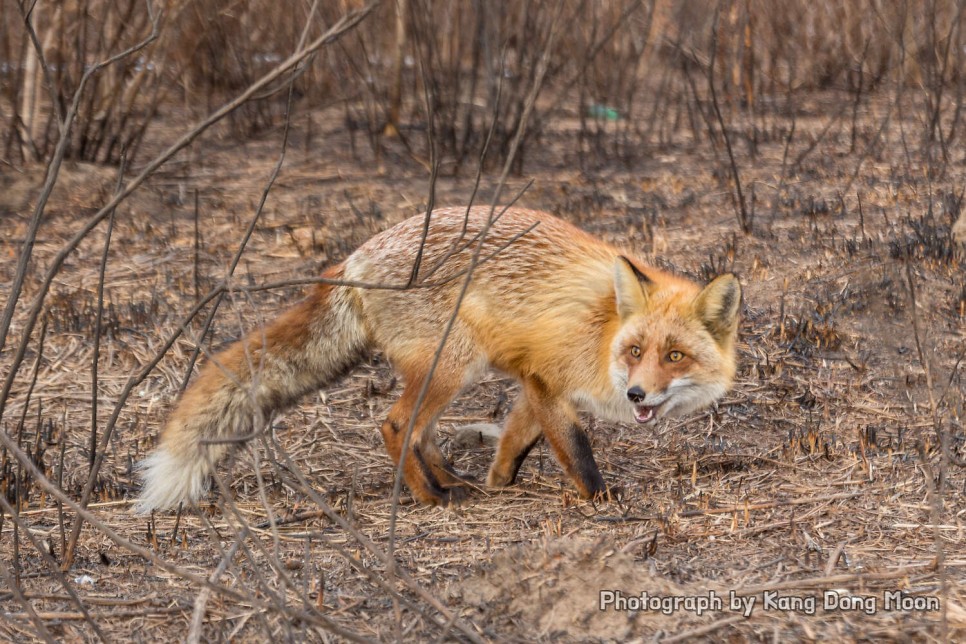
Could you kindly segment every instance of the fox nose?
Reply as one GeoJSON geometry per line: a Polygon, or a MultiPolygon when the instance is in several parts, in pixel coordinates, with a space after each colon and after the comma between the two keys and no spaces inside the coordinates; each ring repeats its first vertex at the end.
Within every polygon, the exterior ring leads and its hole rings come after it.
{"type": "Polygon", "coordinates": [[[627,397],[631,402],[636,404],[643,403],[646,397],[645,391],[639,386],[636,385],[627,390],[627,397]]]}

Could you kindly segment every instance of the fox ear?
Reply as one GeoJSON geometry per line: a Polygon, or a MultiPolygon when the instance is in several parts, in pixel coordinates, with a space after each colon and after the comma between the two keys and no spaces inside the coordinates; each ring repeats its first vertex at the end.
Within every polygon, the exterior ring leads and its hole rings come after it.
{"type": "Polygon", "coordinates": [[[647,288],[653,282],[624,256],[619,256],[615,263],[615,290],[618,311],[621,321],[636,313],[642,312],[648,300],[647,288]]]}
{"type": "Polygon", "coordinates": [[[699,317],[717,342],[721,343],[727,340],[734,334],[737,324],[741,300],[741,287],[736,275],[728,273],[717,277],[708,284],[699,294],[695,300],[694,307],[699,317]]]}

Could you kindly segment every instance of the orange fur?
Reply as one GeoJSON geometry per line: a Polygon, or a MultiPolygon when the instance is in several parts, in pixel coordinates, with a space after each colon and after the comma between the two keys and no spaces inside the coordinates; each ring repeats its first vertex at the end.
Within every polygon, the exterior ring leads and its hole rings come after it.
{"type": "MultiPolygon", "coordinates": [[[[734,341],[741,290],[734,276],[721,276],[705,287],[623,257],[619,250],[546,213],[510,208],[492,224],[482,244],[481,257],[419,411],[415,406],[486,221],[487,208],[435,210],[427,236],[419,276],[424,285],[407,291],[325,286],[263,330],[257,330],[213,359],[184,395],[162,434],[159,450],[142,465],[145,481],[140,510],[174,506],[182,500],[196,500],[203,492],[212,467],[228,446],[209,441],[248,435],[272,412],[287,407],[306,392],[324,386],[350,368],[367,349],[380,348],[406,380],[406,389],[381,428],[389,455],[398,464],[410,422],[413,427],[403,471],[408,487],[419,501],[446,504],[464,496],[463,479],[449,467],[434,441],[435,421],[456,394],[492,366],[518,379],[524,387],[507,420],[487,482],[494,487],[512,484],[522,461],[542,435],[583,497],[606,491],[587,438],[577,421],[577,411],[584,408],[613,420],[647,422],[670,413],[685,413],[709,404],[729,389],[734,372],[734,341]],[[682,360],[669,361],[671,351],[682,351],[682,360]]],[[[326,275],[367,283],[405,284],[409,279],[423,230],[423,217],[415,217],[375,236],[326,275]]]]}

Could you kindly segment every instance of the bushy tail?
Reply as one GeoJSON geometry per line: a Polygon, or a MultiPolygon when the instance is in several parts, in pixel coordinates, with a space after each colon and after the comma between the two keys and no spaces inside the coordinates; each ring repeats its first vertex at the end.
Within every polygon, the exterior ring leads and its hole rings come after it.
{"type": "MultiPolygon", "coordinates": [[[[271,413],[294,404],[300,397],[333,381],[357,364],[366,350],[366,336],[352,294],[346,286],[319,285],[307,299],[286,312],[267,327],[257,329],[208,361],[181,399],[161,435],[157,450],[138,465],[143,483],[136,511],[144,514],[152,510],[176,508],[180,502],[197,501],[207,490],[210,476],[217,462],[231,447],[230,442],[210,443],[206,441],[249,437],[271,413]]],[[[324,277],[342,278],[342,264],[327,270],[324,277]]]]}

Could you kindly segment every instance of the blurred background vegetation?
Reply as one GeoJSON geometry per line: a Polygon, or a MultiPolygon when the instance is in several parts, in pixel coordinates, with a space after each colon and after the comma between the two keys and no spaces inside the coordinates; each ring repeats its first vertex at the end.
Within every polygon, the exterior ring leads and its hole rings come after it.
{"type": "MultiPolygon", "coordinates": [[[[521,169],[544,127],[562,113],[581,117],[570,141],[583,162],[628,161],[672,145],[707,143],[717,146],[731,128],[752,147],[759,137],[787,136],[788,118],[806,92],[824,91],[827,100],[840,102],[844,121],[874,95],[906,96],[922,114],[918,140],[943,159],[959,135],[964,81],[963,0],[616,0],[572,1],[399,0],[380,3],[362,25],[295,71],[296,110],[341,105],[347,127],[378,152],[388,137],[399,137],[413,152],[428,157],[426,130],[431,125],[441,172],[459,173],[470,157],[475,159],[493,123],[489,164],[503,162],[521,118],[530,119],[515,169],[521,169]],[[535,90],[533,110],[524,108],[535,90]]],[[[199,120],[293,53],[304,29],[312,39],[347,12],[364,6],[359,0],[284,3],[226,0],[67,0],[63,2],[0,0],[0,153],[5,164],[44,162],[54,151],[65,114],[86,70],[143,43],[91,76],[81,94],[66,156],[73,159],[117,165],[123,149],[132,161],[145,142],[166,139],[155,116],[179,110],[199,120]],[[145,44],[155,20],[156,36],[145,44]]],[[[233,137],[246,137],[275,126],[284,118],[286,94],[282,83],[233,111],[226,123],[233,137]]]]}

